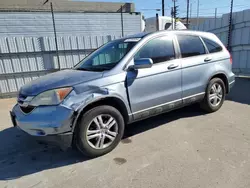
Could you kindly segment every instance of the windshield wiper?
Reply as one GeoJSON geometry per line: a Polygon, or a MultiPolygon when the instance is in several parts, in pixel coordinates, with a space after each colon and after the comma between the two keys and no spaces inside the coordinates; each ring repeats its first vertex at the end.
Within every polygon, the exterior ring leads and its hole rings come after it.
{"type": "Polygon", "coordinates": [[[81,67],[77,68],[76,69],[76,70],[89,71],[91,70],[84,68],[79,68],[81,67]]]}
{"type": "Polygon", "coordinates": [[[109,70],[112,68],[108,67],[93,67],[89,68],[79,67],[80,68],[76,68],[76,70],[89,71],[99,71],[97,72],[102,71],[109,70]]]}

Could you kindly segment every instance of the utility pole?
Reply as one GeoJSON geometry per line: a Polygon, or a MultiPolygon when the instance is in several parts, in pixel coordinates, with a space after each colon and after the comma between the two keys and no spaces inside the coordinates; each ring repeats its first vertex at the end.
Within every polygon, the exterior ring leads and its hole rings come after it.
{"type": "Polygon", "coordinates": [[[165,4],[164,0],[162,0],[162,16],[166,15],[165,14],[165,4]]]}
{"type": "Polygon", "coordinates": [[[50,1],[51,11],[53,24],[54,34],[56,49],[57,58],[58,64],[58,69],[60,70],[61,69],[60,65],[59,54],[58,49],[57,34],[56,30],[55,21],[53,7],[52,1],[51,3],[50,1]]]}
{"type": "Polygon", "coordinates": [[[196,29],[199,30],[199,7],[200,5],[199,0],[197,0],[197,24],[196,29]]]}
{"type": "Polygon", "coordinates": [[[189,0],[187,0],[187,16],[186,20],[187,30],[189,27],[189,0]]]}
{"type": "Polygon", "coordinates": [[[174,31],[176,28],[176,0],[173,0],[174,4],[174,8],[172,9],[174,9],[173,13],[174,21],[174,31]]]}
{"type": "Polygon", "coordinates": [[[230,53],[231,51],[231,45],[232,31],[232,26],[233,22],[232,18],[233,14],[233,0],[231,0],[230,16],[229,20],[229,24],[228,37],[228,41],[227,48],[230,53]]]}

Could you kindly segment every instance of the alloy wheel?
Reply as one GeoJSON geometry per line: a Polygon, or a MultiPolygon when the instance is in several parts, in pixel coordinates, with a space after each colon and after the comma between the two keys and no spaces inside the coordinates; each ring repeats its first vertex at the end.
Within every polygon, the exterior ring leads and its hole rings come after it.
{"type": "Polygon", "coordinates": [[[86,137],[87,137],[87,141],[90,146],[95,149],[102,149],[106,148],[112,144],[116,137],[118,133],[118,125],[116,120],[110,115],[106,114],[103,114],[96,116],[90,123],[87,128],[86,137]]]}
{"type": "Polygon", "coordinates": [[[210,90],[209,97],[209,101],[211,105],[215,107],[219,105],[221,103],[223,96],[223,91],[222,86],[218,83],[214,83],[211,88],[210,90]]]}

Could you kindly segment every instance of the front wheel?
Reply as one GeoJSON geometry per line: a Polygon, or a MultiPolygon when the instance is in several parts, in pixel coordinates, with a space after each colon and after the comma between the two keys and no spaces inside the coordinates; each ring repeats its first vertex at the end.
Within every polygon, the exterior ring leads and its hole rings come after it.
{"type": "Polygon", "coordinates": [[[123,117],[119,111],[115,108],[110,106],[99,106],[90,110],[84,114],[79,123],[76,133],[76,145],[79,150],[85,155],[92,157],[97,157],[105,154],[113,150],[117,146],[121,139],[123,135],[124,131],[124,122],[123,117]]]}
{"type": "Polygon", "coordinates": [[[225,85],[223,81],[219,78],[213,78],[209,83],[206,92],[206,94],[202,102],[201,103],[201,108],[210,113],[219,110],[224,102],[225,98],[226,91],[225,89],[225,85]]]}

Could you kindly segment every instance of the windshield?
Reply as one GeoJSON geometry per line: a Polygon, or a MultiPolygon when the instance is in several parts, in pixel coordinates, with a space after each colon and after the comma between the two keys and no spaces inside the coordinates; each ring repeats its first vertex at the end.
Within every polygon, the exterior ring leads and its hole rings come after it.
{"type": "Polygon", "coordinates": [[[108,43],[104,45],[92,53],[84,59],[79,62],[79,63],[73,68],[78,70],[93,71],[101,71],[110,70],[117,65],[122,58],[133,48],[136,43],[135,41],[131,41],[124,39],[120,39],[122,40],[116,40],[108,43]]]}

